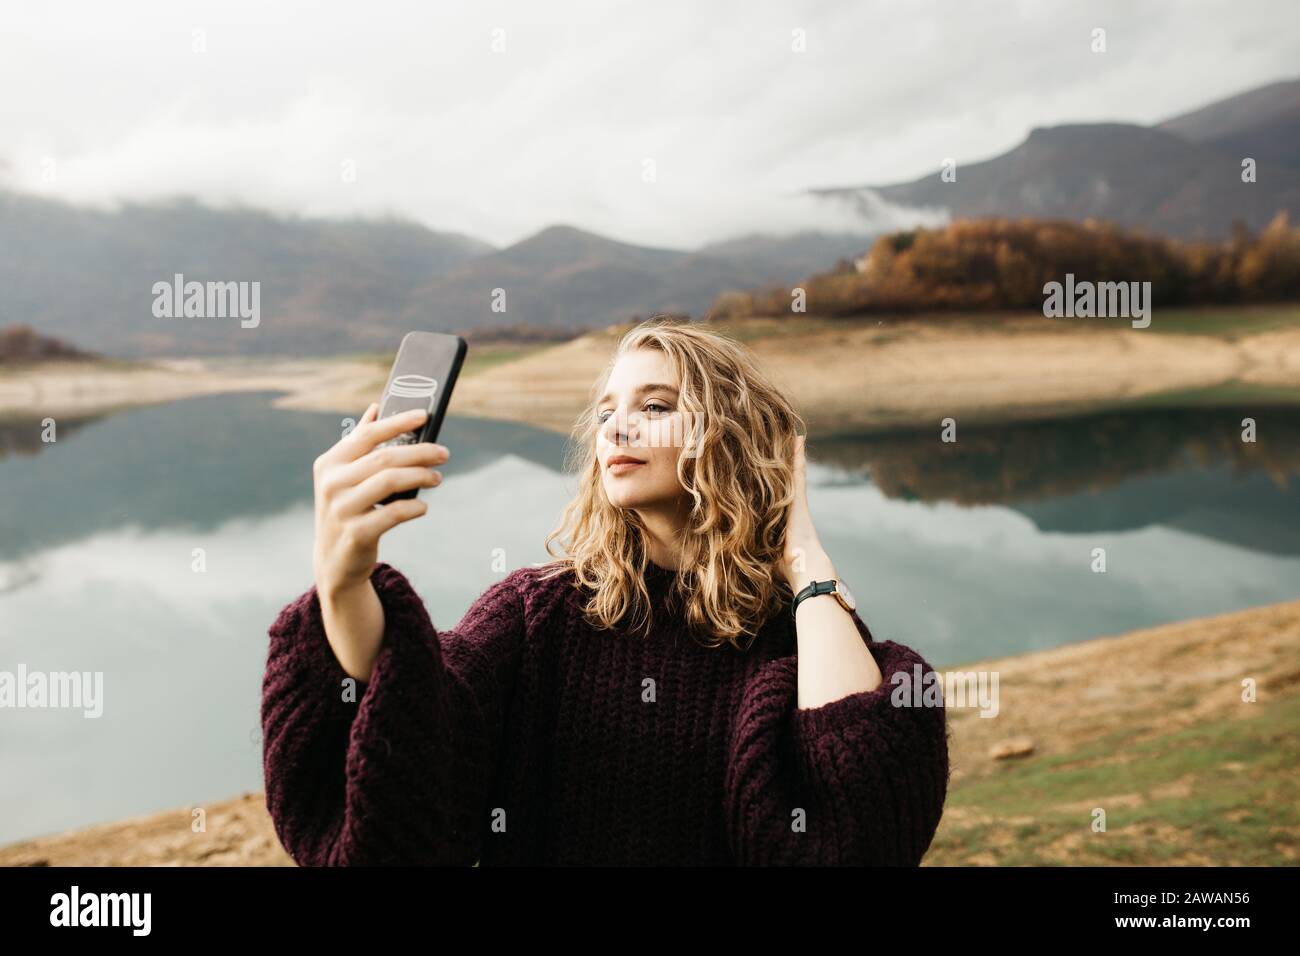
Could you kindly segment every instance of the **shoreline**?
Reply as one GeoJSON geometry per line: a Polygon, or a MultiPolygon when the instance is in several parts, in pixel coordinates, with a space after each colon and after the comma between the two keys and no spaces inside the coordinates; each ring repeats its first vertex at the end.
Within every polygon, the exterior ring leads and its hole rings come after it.
{"type": "MultiPolygon", "coordinates": [[[[1206,331],[1155,332],[1081,325],[1022,315],[980,319],[830,320],[807,317],[729,321],[716,326],[747,344],[819,437],[935,426],[949,416],[971,425],[1038,420],[1105,410],[1192,402],[1210,404],[1249,401],[1300,405],[1300,308],[1280,307],[1272,311],[1278,321],[1246,323],[1241,331],[1225,332],[1211,322],[1206,331]]],[[[204,395],[252,391],[279,391],[273,407],[357,416],[381,394],[390,360],[376,356],[291,359],[233,358],[169,359],[122,368],[122,363],[55,363],[8,370],[0,380],[0,420],[86,415],[204,395]]],[[[450,415],[510,420],[565,434],[584,409],[590,389],[628,325],[608,327],[555,346],[484,345],[474,349],[451,400],[450,415]]]]}
{"type": "Polygon", "coordinates": [[[353,395],[368,387],[373,391],[382,390],[387,370],[374,360],[325,358],[321,359],[166,359],[132,364],[68,361],[12,369],[0,379],[0,420],[42,417],[82,417],[214,394],[269,391],[284,392],[273,404],[277,407],[309,407],[302,403],[315,392],[328,396],[340,407],[345,407],[353,395]]]}
{"type": "MultiPolygon", "coordinates": [[[[1300,733],[1291,719],[1300,703],[1300,604],[1298,600],[1080,641],[1045,650],[943,668],[941,672],[996,671],[1000,678],[1000,715],[994,720],[980,718],[978,706],[948,707],[952,774],[944,816],[924,865],[1015,865],[1019,863],[1090,863],[1089,853],[1103,853],[1098,862],[1231,866],[1267,850],[1266,862],[1297,863],[1298,802],[1289,791],[1276,795],[1265,824],[1273,847],[1216,847],[1199,838],[1193,826],[1154,825],[1137,814],[1143,806],[1175,820],[1178,800],[1202,807],[1217,780],[1233,799],[1250,801],[1246,778],[1268,782],[1272,768],[1258,768],[1241,760],[1241,741],[1260,729],[1281,760],[1282,781],[1290,786],[1300,733]],[[1175,776],[1131,758],[1146,747],[1166,751],[1182,740],[1195,750],[1199,778],[1185,772],[1175,776]],[[1207,765],[1207,749],[1193,735],[1210,730],[1227,737],[1226,759],[1207,765]],[[1104,841],[1089,830],[1090,812],[1098,805],[1108,808],[1111,822],[1104,841]],[[1037,774],[1062,778],[1055,788],[1021,790],[1015,781],[1037,774]],[[1108,763],[1126,769],[1119,780],[1086,778],[1089,766],[1103,773],[1108,763]],[[1247,704],[1240,699],[1243,676],[1256,681],[1259,701],[1247,704]],[[1107,857],[1121,841],[1127,849],[1116,860],[1107,857]],[[1022,754],[1008,759],[994,755],[1007,749],[1022,754]],[[1278,726],[1290,735],[1277,741],[1278,726]]],[[[261,792],[83,827],[0,846],[0,866],[295,865],[278,843],[261,792]],[[207,832],[191,832],[192,811],[206,810],[207,832]]]]}

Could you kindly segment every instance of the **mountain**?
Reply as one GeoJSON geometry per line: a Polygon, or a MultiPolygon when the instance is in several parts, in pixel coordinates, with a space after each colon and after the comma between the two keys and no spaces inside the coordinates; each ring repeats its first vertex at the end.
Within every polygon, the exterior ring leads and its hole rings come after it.
{"type": "Polygon", "coordinates": [[[0,326],[19,323],[109,356],[322,354],[389,350],[410,329],[456,331],[523,324],[552,329],[590,328],[660,311],[701,315],[722,291],[792,281],[836,258],[861,255],[873,237],[805,233],[789,237],[751,236],[696,252],[640,246],[617,241],[567,226],[553,226],[502,250],[456,233],[433,231],[411,222],[282,218],[261,211],[215,209],[187,201],[101,211],[0,191],[0,289],[0,326]],[[245,329],[238,318],[160,318],[155,315],[154,283],[172,283],[177,274],[190,281],[259,283],[259,322],[245,329]],[[495,288],[505,290],[505,312],[493,310],[495,288]]]}
{"type": "Polygon", "coordinates": [[[703,246],[699,251],[710,257],[742,259],[790,270],[800,277],[822,271],[842,259],[858,259],[874,241],[876,234],[832,233],[804,231],[784,236],[777,236],[755,233],[703,246]]]}
{"type": "Polygon", "coordinates": [[[993,216],[1013,218],[1105,219],[1186,239],[1214,239],[1228,236],[1237,220],[1259,230],[1283,208],[1300,219],[1300,164],[1294,161],[1300,149],[1300,81],[1271,85],[1206,107],[1154,127],[1121,123],[1072,124],[1034,129],[1023,143],[999,157],[957,167],[955,182],[943,182],[938,171],[903,184],[812,190],[814,195],[852,204],[864,217],[882,202],[932,212],[942,209],[955,218],[993,216]],[[1262,165],[1255,183],[1241,182],[1241,157],[1254,156],[1262,165]]]}
{"type": "Polygon", "coordinates": [[[1231,97],[1151,127],[1119,123],[1076,124],[1034,129],[1022,144],[994,159],[957,167],[957,182],[943,183],[937,172],[908,183],[815,190],[814,194],[854,205],[862,219],[863,236],[810,232],[786,236],[750,234],[689,251],[634,245],[560,224],[500,249],[464,235],[397,220],[335,220],[283,217],[249,209],[215,209],[190,201],[96,210],[0,191],[0,326],[18,324],[107,356],[251,354],[286,355],[388,350],[410,328],[456,331],[516,326],[563,330],[603,325],[660,311],[703,316],[722,291],[787,285],[865,252],[877,233],[961,217],[1103,218],[1189,239],[1227,236],[1238,221],[1260,229],[1282,208],[1300,220],[1300,81],[1287,81],[1231,97]],[[243,329],[238,318],[157,317],[154,287],[179,274],[187,281],[258,283],[260,322],[243,329]],[[1239,163],[1245,154],[1260,160],[1259,181],[1242,184],[1239,163]]]}
{"type": "Polygon", "coordinates": [[[116,211],[93,210],[0,191],[0,290],[0,325],[25,324],[88,349],[112,355],[316,353],[392,347],[392,317],[408,307],[418,286],[493,247],[459,234],[435,232],[409,222],[283,218],[252,210],[217,210],[186,201],[159,205],[130,205],[116,211]],[[178,272],[188,281],[259,282],[261,322],[256,328],[241,328],[238,319],[155,318],[153,283],[171,282],[178,272]]]}
{"type": "Polygon", "coordinates": [[[1276,83],[1227,98],[1165,121],[1157,127],[1191,142],[1201,144],[1240,157],[1251,156],[1261,163],[1270,163],[1300,169],[1300,79],[1276,83]]]}
{"type": "Polygon", "coordinates": [[[845,255],[859,255],[870,245],[870,237],[821,237],[814,233],[787,240],[759,237],[719,244],[694,252],[640,246],[619,242],[568,226],[552,226],[512,246],[475,259],[426,283],[417,292],[414,305],[403,317],[408,324],[418,323],[425,303],[435,303],[457,317],[464,328],[516,322],[547,327],[601,326],[658,311],[703,315],[716,296],[725,290],[797,280],[814,261],[821,266],[820,252],[832,250],[845,255]],[[505,312],[493,311],[495,289],[505,292],[505,312]],[[802,247],[804,254],[786,258],[782,252],[802,247]]]}

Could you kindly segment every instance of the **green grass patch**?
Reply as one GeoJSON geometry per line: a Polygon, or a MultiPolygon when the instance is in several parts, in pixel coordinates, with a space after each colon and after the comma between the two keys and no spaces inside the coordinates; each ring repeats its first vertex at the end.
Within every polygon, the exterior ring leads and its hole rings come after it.
{"type": "Polygon", "coordinates": [[[875,327],[884,331],[909,325],[920,325],[963,330],[996,329],[1012,326],[1040,331],[1056,325],[1065,333],[1112,330],[1146,333],[1207,335],[1229,340],[1275,330],[1300,327],[1300,302],[1236,306],[1154,307],[1149,329],[1133,329],[1128,321],[1099,319],[1046,319],[1038,312],[1030,310],[1021,311],[882,313],[867,313],[838,317],[798,314],[776,317],[755,317],[715,322],[716,326],[743,342],[749,343],[766,338],[875,327]],[[1025,325],[1025,319],[1038,319],[1042,325],[1025,325]]]}
{"type": "Polygon", "coordinates": [[[1115,407],[1127,409],[1163,409],[1231,407],[1254,404],[1275,405],[1289,405],[1300,404],[1300,387],[1264,386],[1234,382],[1216,386],[1172,391],[1145,396],[1124,402],[1115,407]]]}
{"type": "Polygon", "coordinates": [[[1151,326],[1146,331],[1168,334],[1186,334],[1209,335],[1232,340],[1255,334],[1300,326],[1300,304],[1294,303],[1167,309],[1153,308],[1151,326]]]}
{"type": "Polygon", "coordinates": [[[1207,859],[1217,865],[1295,865],[1293,836],[1300,828],[1300,776],[1294,771],[1300,760],[1300,695],[1251,705],[1251,716],[1224,719],[1134,742],[1140,727],[1109,735],[1071,754],[1029,758],[1000,765],[993,773],[953,786],[946,805],[975,812],[982,822],[964,829],[943,829],[927,860],[932,864],[959,864],[969,857],[994,851],[1001,865],[1082,864],[1174,864],[1207,859]],[[1091,833],[1091,810],[1080,809],[1091,800],[1107,811],[1107,833],[1091,833]],[[1140,804],[1106,806],[1108,798],[1137,794],[1140,804]],[[1062,841],[1069,841],[1068,859],[1061,856],[1062,841]],[[1016,820],[1006,826],[989,821],[1016,820]]]}

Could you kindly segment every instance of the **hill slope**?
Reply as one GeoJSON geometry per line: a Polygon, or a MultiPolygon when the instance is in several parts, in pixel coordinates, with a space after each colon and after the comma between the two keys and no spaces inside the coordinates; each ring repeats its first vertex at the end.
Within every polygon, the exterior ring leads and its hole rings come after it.
{"type": "Polygon", "coordinates": [[[1239,157],[1250,156],[1262,163],[1270,163],[1292,168],[1300,168],[1300,79],[1275,83],[1224,99],[1165,121],[1157,127],[1186,139],[1239,157]]]}
{"type": "Polygon", "coordinates": [[[911,182],[889,186],[815,190],[814,194],[860,206],[864,210],[878,198],[907,207],[946,208],[956,219],[986,216],[1055,218],[1079,221],[1092,217],[1188,239],[1227,237],[1237,219],[1256,229],[1262,228],[1281,208],[1300,218],[1300,169],[1276,168],[1249,185],[1241,181],[1240,154],[1191,142],[1167,130],[1128,124],[1108,123],[1068,125],[1034,129],[1024,142],[1007,153],[986,161],[957,167],[955,182],[943,182],[938,171],[911,182]]]}
{"type": "Polygon", "coordinates": [[[492,248],[466,236],[436,232],[402,221],[342,221],[282,218],[251,210],[219,210],[188,202],[159,205],[133,205],[111,212],[75,207],[44,199],[0,192],[0,289],[0,325],[23,323],[86,348],[113,355],[293,353],[307,348],[317,353],[392,345],[391,333],[376,334],[390,315],[405,307],[418,284],[492,248]],[[154,282],[171,282],[178,272],[188,281],[260,282],[262,326],[240,330],[238,320],[158,319],[152,314],[154,282]]]}
{"type": "Polygon", "coordinates": [[[808,233],[784,238],[753,236],[698,252],[635,246],[566,226],[553,226],[500,251],[467,236],[433,231],[410,222],[284,218],[249,210],[218,210],[191,202],[130,206],[109,213],[0,191],[0,289],[0,326],[20,323],[103,354],[134,357],[169,355],[318,355],[391,350],[404,332],[414,329],[452,331],[523,324],[553,328],[586,328],[662,311],[702,315],[719,294],[729,289],[793,281],[830,259],[861,255],[873,237],[808,233]],[[239,319],[157,318],[153,312],[155,282],[172,282],[178,273],[187,281],[260,283],[260,321],[256,328],[241,328],[239,319]],[[495,289],[505,290],[505,311],[494,310],[495,289]]]}

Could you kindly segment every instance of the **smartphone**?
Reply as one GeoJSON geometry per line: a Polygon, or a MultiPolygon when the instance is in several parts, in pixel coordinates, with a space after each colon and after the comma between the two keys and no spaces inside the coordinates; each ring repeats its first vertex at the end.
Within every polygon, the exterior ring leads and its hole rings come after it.
{"type": "MultiPolygon", "coordinates": [[[[377,420],[422,407],[429,414],[421,427],[383,443],[378,447],[436,441],[458,375],[467,352],[467,343],[462,337],[449,334],[413,331],[403,337],[381,399],[377,420]]],[[[380,502],[381,506],[397,500],[415,497],[419,489],[413,488],[392,495],[380,502]]]]}

